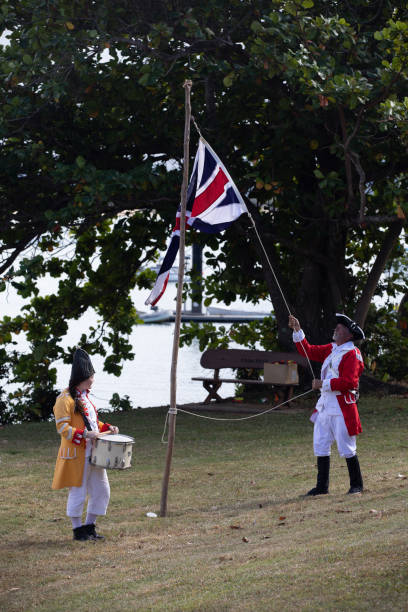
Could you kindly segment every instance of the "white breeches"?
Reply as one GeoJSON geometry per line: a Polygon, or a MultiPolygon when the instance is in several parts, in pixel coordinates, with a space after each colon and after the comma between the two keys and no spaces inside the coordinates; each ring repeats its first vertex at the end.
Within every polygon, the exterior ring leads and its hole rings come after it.
{"type": "Polygon", "coordinates": [[[332,443],[336,441],[339,454],[341,457],[350,458],[356,454],[356,436],[349,436],[343,416],[329,415],[319,412],[314,424],[313,443],[315,456],[330,456],[332,443]]]}
{"type": "Polygon", "coordinates": [[[84,506],[87,495],[89,496],[87,510],[87,512],[97,515],[105,515],[106,513],[110,497],[110,487],[105,468],[95,466],[90,463],[87,456],[85,460],[83,479],[80,487],[70,487],[68,497],[66,514],[70,517],[78,517],[82,516],[84,506]]]}

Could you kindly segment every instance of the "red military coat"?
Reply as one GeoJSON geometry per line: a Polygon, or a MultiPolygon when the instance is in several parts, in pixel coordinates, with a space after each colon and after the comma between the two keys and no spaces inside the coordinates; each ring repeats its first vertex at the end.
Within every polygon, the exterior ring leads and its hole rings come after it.
{"type": "Polygon", "coordinates": [[[300,342],[295,342],[298,352],[303,355],[306,353],[310,360],[323,363],[322,368],[323,391],[327,402],[337,402],[342,412],[349,435],[357,435],[361,433],[362,429],[356,402],[355,395],[364,366],[360,350],[350,341],[338,347],[335,343],[323,345],[310,345],[305,337],[300,342]]]}

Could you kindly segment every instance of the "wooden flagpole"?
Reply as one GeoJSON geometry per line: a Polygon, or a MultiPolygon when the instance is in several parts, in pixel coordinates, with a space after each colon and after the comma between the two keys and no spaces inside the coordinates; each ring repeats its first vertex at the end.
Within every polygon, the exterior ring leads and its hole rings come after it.
{"type": "Polygon", "coordinates": [[[185,248],[186,211],[189,167],[189,147],[190,137],[191,103],[190,97],[192,85],[192,80],[186,80],[183,86],[185,90],[185,116],[184,139],[184,165],[183,178],[181,190],[181,198],[179,258],[178,279],[176,310],[174,329],[170,383],[170,403],[168,429],[168,443],[167,447],[165,469],[163,477],[160,511],[160,517],[166,516],[167,510],[167,501],[168,487],[175,435],[177,409],[176,405],[177,371],[182,304],[182,296],[184,276],[185,248]]]}

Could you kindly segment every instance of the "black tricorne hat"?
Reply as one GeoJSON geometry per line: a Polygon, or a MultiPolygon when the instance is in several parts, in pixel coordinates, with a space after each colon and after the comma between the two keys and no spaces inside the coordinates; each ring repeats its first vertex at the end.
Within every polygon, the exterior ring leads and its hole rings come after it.
{"type": "Polygon", "coordinates": [[[363,330],[359,327],[357,323],[344,314],[336,313],[336,322],[341,324],[348,328],[352,334],[355,340],[361,340],[366,339],[363,330]]]}
{"type": "Polygon", "coordinates": [[[94,374],[95,372],[88,353],[84,350],[78,347],[75,352],[73,357],[73,361],[70,380],[70,385],[76,386],[94,374]]]}

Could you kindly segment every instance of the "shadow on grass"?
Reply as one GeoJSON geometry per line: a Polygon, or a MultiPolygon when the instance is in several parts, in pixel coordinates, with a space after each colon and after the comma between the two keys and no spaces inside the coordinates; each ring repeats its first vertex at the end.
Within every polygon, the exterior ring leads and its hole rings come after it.
{"type": "Polygon", "coordinates": [[[11,550],[15,551],[16,549],[20,551],[34,549],[39,550],[58,551],[62,551],[66,552],[68,546],[72,545],[72,548],[78,547],[79,549],[85,546],[92,546],[96,544],[94,541],[73,541],[71,537],[63,535],[60,539],[56,540],[43,538],[39,539],[14,539],[8,542],[4,538],[1,547],[2,551],[11,550]]]}
{"type": "MultiPolygon", "coordinates": [[[[214,512],[221,513],[226,513],[248,511],[260,509],[280,507],[293,504],[305,500],[311,501],[318,498],[311,497],[304,494],[302,494],[288,498],[283,498],[272,500],[266,500],[262,499],[258,500],[249,500],[245,502],[241,502],[234,504],[218,504],[213,507],[204,506],[191,508],[183,508],[183,510],[177,511],[177,510],[169,512],[169,516],[176,517],[184,516],[187,514],[203,513],[208,515],[214,512]]],[[[334,496],[327,495],[322,497],[329,498],[333,498],[334,496]]],[[[339,497],[343,495],[338,494],[339,497]]]]}

